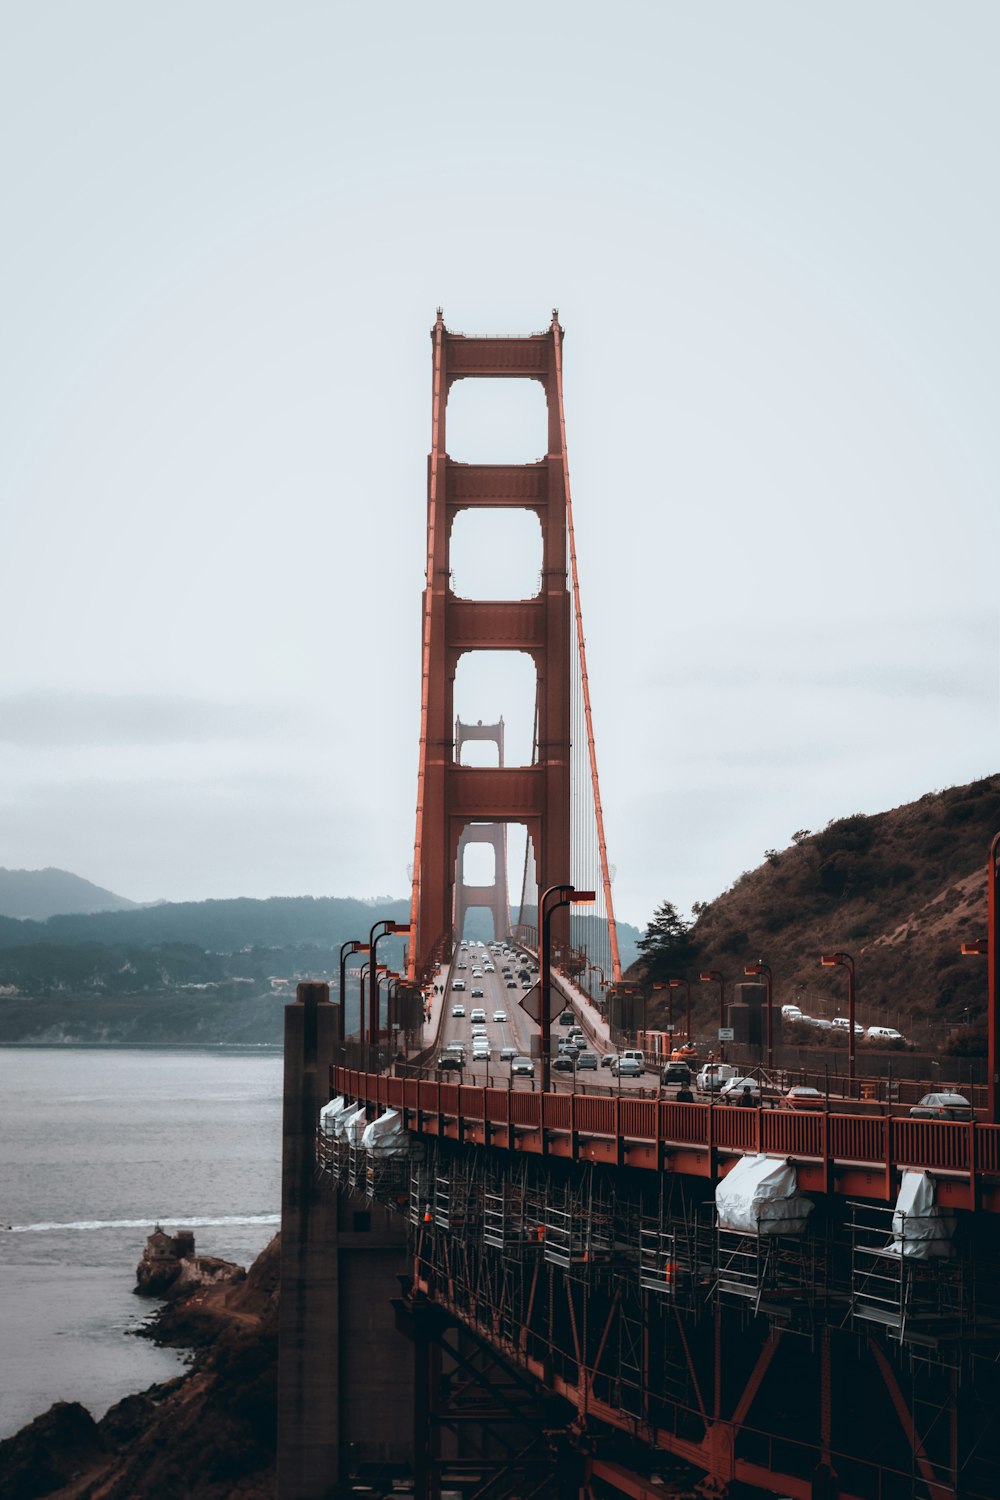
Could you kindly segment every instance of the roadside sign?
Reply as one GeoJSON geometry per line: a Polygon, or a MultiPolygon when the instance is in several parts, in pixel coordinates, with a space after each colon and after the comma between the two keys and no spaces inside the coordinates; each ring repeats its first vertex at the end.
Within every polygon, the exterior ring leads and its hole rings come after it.
{"type": "Polygon", "coordinates": [[[677,1030],[676,1026],[672,1024],[667,1024],[664,1029],[667,1034],[673,1034],[677,1030]]]}
{"type": "MultiPolygon", "coordinates": [[[[541,1019],[541,994],[540,985],[536,983],[522,995],[518,1003],[536,1023],[540,1025],[541,1019]]],[[[549,1019],[551,1024],[565,1008],[563,999],[553,985],[549,994],[549,1019]]]]}
{"type": "Polygon", "coordinates": [[[719,1028],[718,1033],[719,1042],[734,1041],[735,1037],[733,1028],[719,1028]]]}

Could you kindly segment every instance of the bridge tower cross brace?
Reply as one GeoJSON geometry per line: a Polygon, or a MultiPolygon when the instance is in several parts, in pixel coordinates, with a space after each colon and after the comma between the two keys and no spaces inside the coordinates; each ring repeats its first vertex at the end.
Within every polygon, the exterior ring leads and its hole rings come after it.
{"type": "MultiPolygon", "coordinates": [[[[433,331],[432,447],[429,458],[426,584],[423,599],[421,734],[409,958],[409,978],[425,978],[435,949],[454,932],[456,867],[461,836],[468,823],[524,823],[533,845],[540,889],[570,880],[570,717],[572,622],[567,570],[566,458],[561,417],[561,328],[555,315],[544,334],[506,338],[467,337],[447,330],[440,309],[433,331]],[[532,766],[485,768],[460,766],[455,748],[454,682],[458,661],[468,651],[519,650],[531,655],[537,674],[537,753],[532,766]],[[543,384],[548,412],[547,453],[539,462],[523,465],[462,464],[449,459],[446,444],[446,406],[454,380],[528,377],[543,384]],[[529,509],[539,518],[543,549],[541,590],[533,599],[518,601],[475,601],[458,598],[451,590],[450,541],[453,522],[460,511],[474,509],[529,509]]],[[[568,943],[568,915],[560,910],[553,921],[556,942],[568,943]]]]}
{"type": "MultiPolygon", "coordinates": [[[[467,911],[471,908],[488,908],[492,913],[495,938],[502,939],[507,936],[510,925],[509,895],[506,850],[506,825],[501,823],[467,825],[460,835],[455,900],[455,929],[458,936],[462,936],[467,911]],[[489,844],[494,850],[494,884],[490,886],[475,886],[468,884],[465,878],[465,855],[468,845],[489,844]]],[[[461,763],[463,745],[469,741],[484,741],[496,744],[498,752],[498,767],[504,767],[504,722],[502,717],[496,725],[466,724],[457,718],[455,728],[455,752],[457,761],[461,763]]]]}

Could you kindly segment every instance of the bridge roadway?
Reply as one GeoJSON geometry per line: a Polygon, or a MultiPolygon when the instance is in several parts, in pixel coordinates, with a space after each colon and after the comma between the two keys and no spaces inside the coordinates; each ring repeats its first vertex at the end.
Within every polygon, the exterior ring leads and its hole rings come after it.
{"type": "MultiPolygon", "coordinates": [[[[501,1058],[502,1050],[515,1047],[519,1056],[531,1057],[532,1039],[539,1029],[520,1004],[526,992],[519,977],[523,964],[494,955],[489,948],[471,945],[457,949],[450,970],[442,969],[443,992],[437,1017],[433,1016],[429,1034],[437,1037],[434,1053],[435,1062],[450,1042],[461,1041],[467,1050],[462,1079],[465,1084],[502,1087],[529,1092],[539,1089],[540,1067],[536,1057],[534,1077],[513,1074],[510,1059],[501,1058]],[[471,1011],[478,1006],[484,1010],[486,1033],[490,1048],[489,1062],[473,1059],[471,1011]],[[453,1016],[456,1005],[464,1008],[465,1016],[453,1016]],[[455,980],[464,984],[464,990],[454,989],[455,980]],[[506,1018],[501,1022],[493,1018],[502,1011],[506,1018]],[[510,978],[502,972],[505,966],[511,969],[510,978]]],[[[580,1074],[574,1084],[582,1093],[591,1087],[602,1094],[640,1092],[649,1087],[650,1078],[618,1078],[600,1067],[600,1058],[608,1048],[594,1032],[587,1018],[578,1016],[587,1037],[587,1050],[597,1053],[598,1071],[580,1074]]],[[[554,1092],[573,1092],[575,1075],[553,1070],[551,1079],[554,1092]]],[[[559,1026],[553,1026],[553,1046],[563,1031],[559,1026]]],[[[529,972],[532,984],[537,983],[537,975],[529,972]]]]}

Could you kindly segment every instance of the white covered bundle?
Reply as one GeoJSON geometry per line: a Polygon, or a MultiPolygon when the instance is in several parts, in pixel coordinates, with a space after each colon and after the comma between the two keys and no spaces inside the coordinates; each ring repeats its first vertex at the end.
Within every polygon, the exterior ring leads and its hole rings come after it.
{"type": "Polygon", "coordinates": [[[916,1259],[948,1257],[953,1253],[952,1238],[954,1231],[954,1218],[942,1211],[935,1201],[935,1186],[933,1177],[922,1171],[906,1170],[903,1174],[892,1220],[892,1243],[886,1247],[889,1253],[916,1259]]]}
{"type": "Polygon", "coordinates": [[[319,1114],[319,1126],[321,1135],[328,1138],[336,1136],[337,1132],[336,1126],[338,1118],[347,1108],[344,1098],[341,1094],[323,1107],[319,1114]]]}
{"type": "Polygon", "coordinates": [[[384,1157],[405,1154],[408,1148],[408,1138],[402,1126],[401,1117],[398,1110],[387,1109],[383,1114],[368,1124],[363,1133],[361,1140],[361,1145],[377,1156],[384,1157]]]}
{"type": "Polygon", "coordinates": [[[814,1206],[811,1200],[797,1192],[797,1177],[795,1169],[787,1159],[757,1155],[743,1157],[717,1186],[715,1196],[720,1228],[750,1233],[794,1235],[804,1232],[808,1216],[814,1206]]]}
{"type": "Polygon", "coordinates": [[[352,1146],[360,1145],[366,1122],[366,1111],[364,1106],[351,1106],[337,1118],[335,1127],[337,1138],[352,1146]]]}

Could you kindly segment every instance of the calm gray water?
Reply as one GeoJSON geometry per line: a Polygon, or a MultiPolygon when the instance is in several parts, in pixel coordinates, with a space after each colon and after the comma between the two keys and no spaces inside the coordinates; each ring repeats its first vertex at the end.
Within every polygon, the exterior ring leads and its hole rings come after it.
{"type": "Polygon", "coordinates": [[[132,1295],[135,1267],[153,1225],[194,1228],[197,1251],[249,1264],[277,1230],[280,1197],[281,1089],[282,1059],[275,1053],[205,1050],[0,1049],[0,1317],[4,1356],[0,1366],[0,1440],[60,1399],[80,1400],[98,1417],[121,1396],[179,1373],[184,1357],[128,1335],[156,1305],[132,1295]]]}

